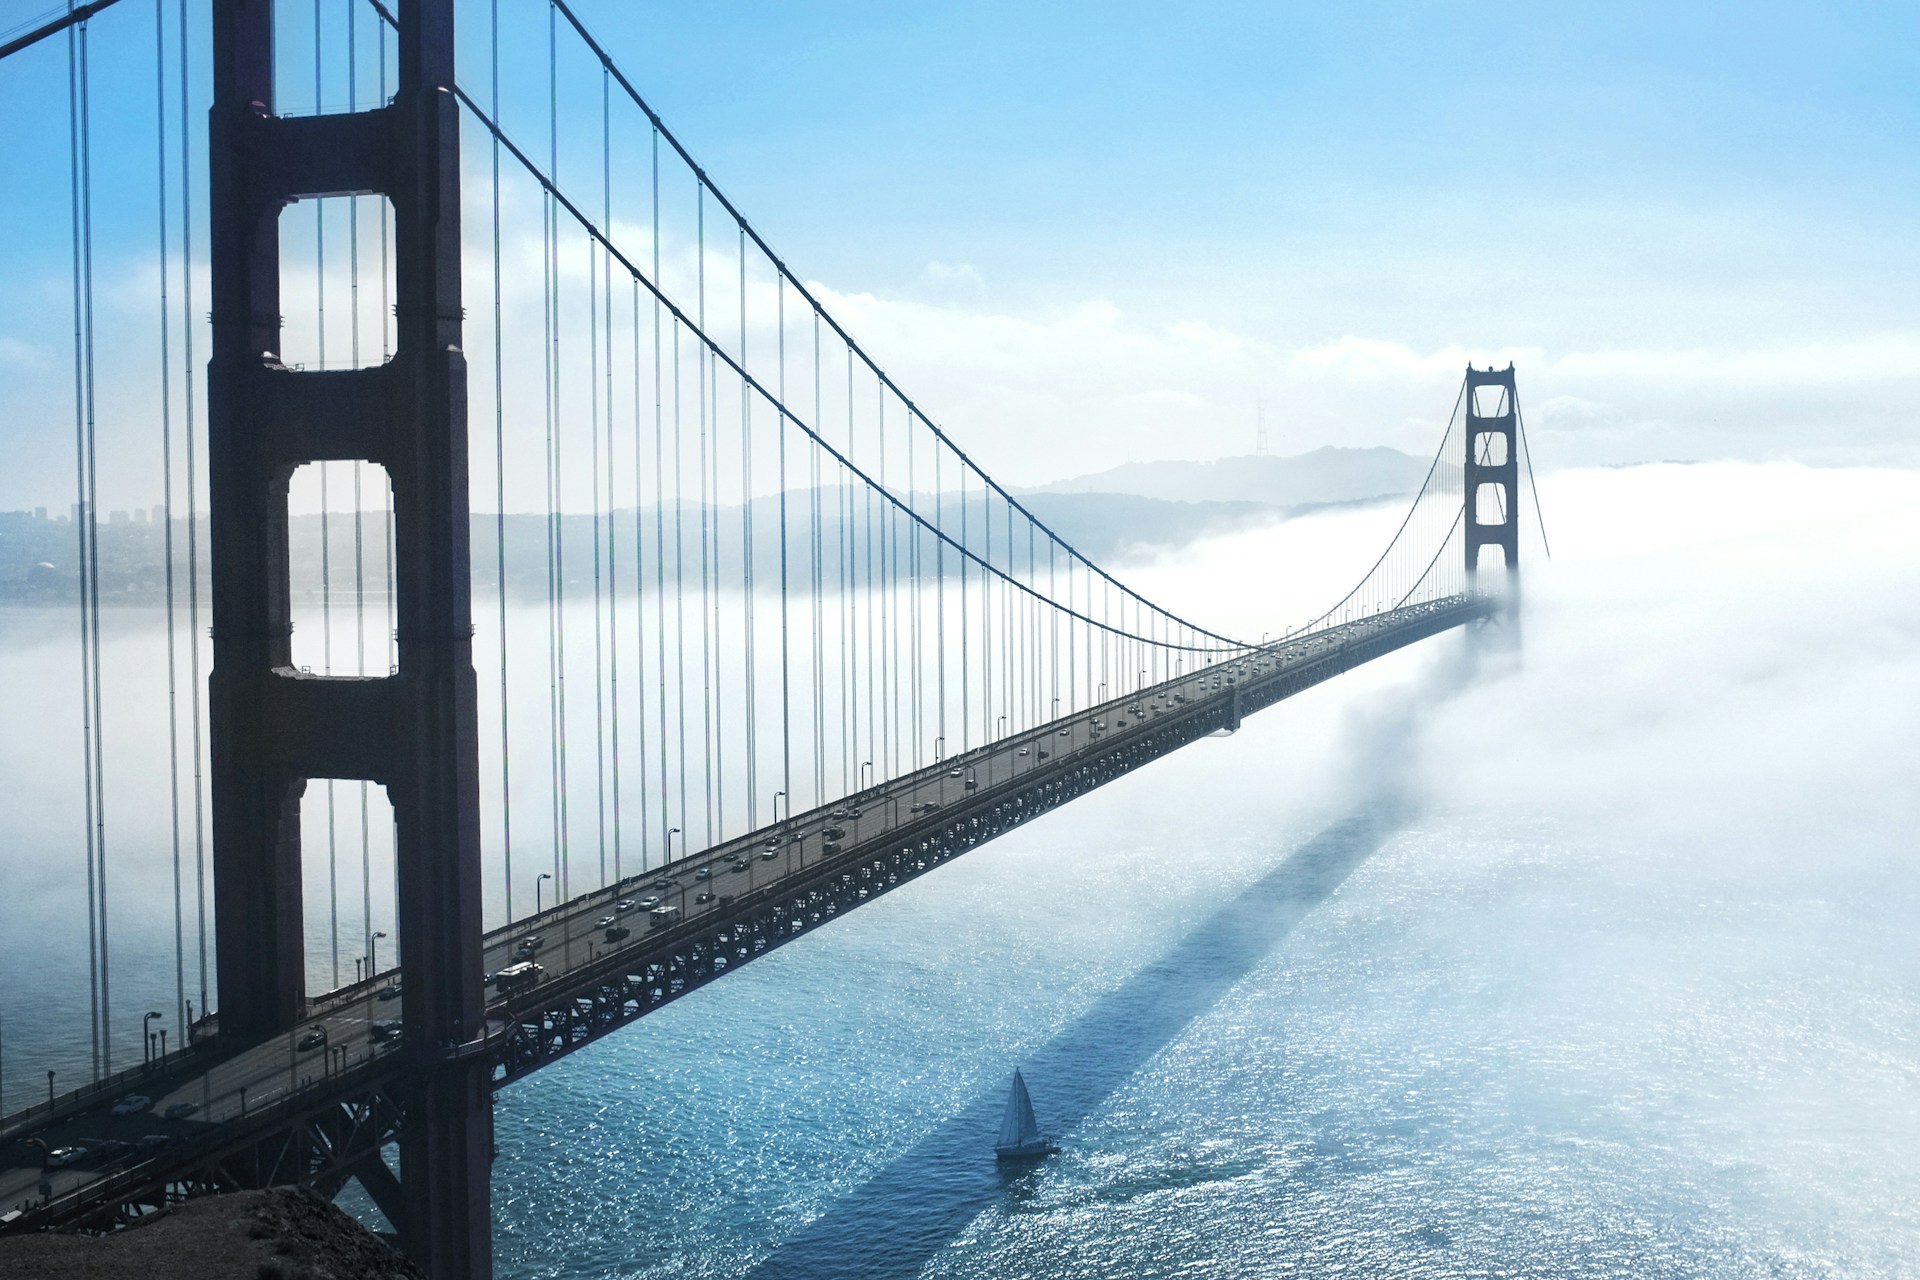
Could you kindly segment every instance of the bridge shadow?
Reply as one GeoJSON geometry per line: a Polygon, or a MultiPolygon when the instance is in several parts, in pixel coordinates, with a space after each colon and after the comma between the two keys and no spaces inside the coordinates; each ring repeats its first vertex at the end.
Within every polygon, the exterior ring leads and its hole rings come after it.
{"type": "MultiPolygon", "coordinates": [[[[1145,1063],[1246,975],[1406,821],[1407,808],[1396,801],[1386,801],[1326,828],[1222,907],[1157,961],[1143,968],[1044,1045],[1017,1063],[1038,1093],[1044,1127],[1066,1137],[1145,1063]]],[[[1018,1195],[1020,1179],[1000,1174],[990,1150],[1004,1101],[1005,1076],[996,1075],[988,1090],[778,1248],[751,1273],[755,1280],[817,1280],[821,1277],[910,1277],[1002,1196],[1018,1195]]]]}

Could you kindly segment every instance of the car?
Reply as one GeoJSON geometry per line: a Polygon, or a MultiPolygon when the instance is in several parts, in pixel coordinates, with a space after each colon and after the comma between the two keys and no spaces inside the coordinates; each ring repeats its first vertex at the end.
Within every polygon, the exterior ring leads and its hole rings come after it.
{"type": "Polygon", "coordinates": [[[838,842],[831,840],[824,840],[822,844],[822,849],[824,853],[833,853],[838,851],[841,847],[838,842]]]}
{"type": "Polygon", "coordinates": [[[615,904],[615,909],[617,913],[627,913],[636,909],[636,904],[634,900],[630,899],[622,899],[615,904]]]}
{"type": "Polygon", "coordinates": [[[111,1113],[116,1116],[122,1116],[136,1114],[148,1110],[152,1104],[150,1098],[144,1095],[130,1094],[117,1101],[111,1109],[111,1113]]]}
{"type": "Polygon", "coordinates": [[[297,1050],[309,1051],[323,1047],[328,1044],[328,1036],[325,1028],[316,1028],[301,1036],[296,1043],[297,1050]]]}
{"type": "Polygon", "coordinates": [[[1058,731],[1059,736],[1071,736],[1071,728],[1064,727],[1058,731]]]}
{"type": "Polygon", "coordinates": [[[517,952],[524,956],[532,955],[544,946],[544,938],[540,935],[529,935],[520,939],[516,948],[517,952]]]}
{"type": "Polygon", "coordinates": [[[712,867],[704,866],[695,871],[695,879],[701,881],[710,880],[713,874],[712,867]]]}
{"type": "Polygon", "coordinates": [[[863,812],[862,808],[858,806],[849,806],[846,811],[846,817],[856,819],[862,816],[863,812]]]}
{"type": "Polygon", "coordinates": [[[736,863],[741,861],[741,855],[736,852],[730,852],[722,856],[722,861],[728,863],[736,863]]]}
{"type": "Polygon", "coordinates": [[[663,899],[660,895],[648,895],[638,900],[638,906],[641,910],[650,911],[662,905],[663,899]]]}
{"type": "Polygon", "coordinates": [[[780,835],[776,834],[769,837],[764,841],[764,847],[768,849],[778,849],[782,841],[780,835]]]}
{"type": "Polygon", "coordinates": [[[595,928],[606,929],[614,927],[618,921],[616,915],[609,914],[596,921],[595,928]]]}
{"type": "Polygon", "coordinates": [[[376,1044],[387,1043],[401,1039],[403,1034],[402,1023],[397,1020],[375,1021],[369,1025],[369,1039],[376,1044]]]}
{"type": "Polygon", "coordinates": [[[199,1104],[189,1101],[181,1101],[168,1105],[162,1114],[164,1119],[173,1120],[185,1119],[195,1113],[199,1108],[199,1104]]]}
{"type": "Polygon", "coordinates": [[[1017,749],[1017,755],[1023,757],[1030,755],[1030,748],[1023,746],[1017,749]]]}
{"type": "Polygon", "coordinates": [[[824,838],[837,840],[844,838],[846,833],[843,827],[836,826],[830,826],[823,829],[822,834],[824,838]]]}
{"type": "Polygon", "coordinates": [[[605,929],[604,934],[605,941],[611,943],[618,942],[630,936],[631,932],[630,928],[623,926],[613,926],[605,929]]]}
{"type": "Polygon", "coordinates": [[[740,862],[731,868],[732,873],[739,874],[750,872],[752,865],[748,862],[740,862]]]}
{"type": "Polygon", "coordinates": [[[389,1002],[399,998],[402,993],[401,983],[393,982],[382,988],[377,995],[377,999],[382,1002],[389,1002]]]}
{"type": "Polygon", "coordinates": [[[48,1152],[46,1158],[46,1167],[50,1169],[66,1167],[77,1163],[89,1156],[89,1151],[86,1147],[74,1146],[54,1148],[48,1152]]]}
{"type": "Polygon", "coordinates": [[[1050,752],[1044,749],[1039,749],[1036,754],[1038,759],[1045,759],[1050,758],[1050,752]]]}
{"type": "Polygon", "coordinates": [[[149,1134],[141,1137],[137,1145],[141,1151],[150,1153],[164,1148],[173,1144],[177,1140],[173,1135],[165,1134],[149,1134]]]}
{"type": "Polygon", "coordinates": [[[843,820],[850,818],[852,816],[849,810],[845,808],[841,808],[831,811],[829,816],[834,819],[843,820]]]}
{"type": "Polygon", "coordinates": [[[952,778],[962,777],[964,772],[963,768],[954,768],[949,770],[948,776],[952,778]]]}
{"type": "Polygon", "coordinates": [[[104,1140],[96,1143],[90,1150],[97,1164],[104,1165],[124,1158],[132,1154],[134,1149],[131,1143],[119,1140],[104,1140]]]}
{"type": "Polygon", "coordinates": [[[704,904],[712,902],[715,896],[710,890],[704,890],[697,894],[694,900],[696,904],[704,904]]]}
{"type": "Polygon", "coordinates": [[[774,860],[780,856],[777,846],[762,851],[759,856],[762,861],[770,861],[774,860]]]}

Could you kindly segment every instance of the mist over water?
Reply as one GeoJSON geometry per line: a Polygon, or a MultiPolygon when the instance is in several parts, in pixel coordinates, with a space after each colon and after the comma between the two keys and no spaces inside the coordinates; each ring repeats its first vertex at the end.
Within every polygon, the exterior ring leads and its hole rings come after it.
{"type": "MultiPolygon", "coordinates": [[[[501,1277],[827,1275],[959,1277],[1405,1275],[1900,1277],[1920,1260],[1920,891],[1912,837],[1920,811],[1920,474],[1715,464],[1564,473],[1542,483],[1555,560],[1528,546],[1523,649],[1514,660],[1451,633],[1340,678],[1022,828],[499,1094],[495,1256],[501,1277]],[[992,1168],[992,1124],[1017,1065],[1063,1155],[1009,1180],[992,1168]]],[[[15,841],[0,862],[16,892],[0,896],[6,1099],[23,1103],[54,1037],[85,1036],[78,830],[45,796],[79,792],[66,689],[50,677],[10,701],[0,793],[15,841]],[[17,975],[44,973],[70,1009],[29,1000],[17,975]]],[[[1230,631],[1272,629],[1342,590],[1395,512],[1334,512],[1170,552],[1125,573],[1146,594],[1230,631]]],[[[169,899],[163,737],[128,725],[108,768],[130,787],[116,866],[116,1009],[172,997],[172,921],[135,928],[135,909],[169,899]]],[[[70,638],[0,615],[7,664],[72,664],[70,638]]]]}

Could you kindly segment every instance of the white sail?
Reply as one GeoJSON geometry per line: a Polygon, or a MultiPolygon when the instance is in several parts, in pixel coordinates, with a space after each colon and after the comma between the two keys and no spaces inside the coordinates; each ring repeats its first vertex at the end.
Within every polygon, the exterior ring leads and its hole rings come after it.
{"type": "Polygon", "coordinates": [[[1018,1148],[1037,1141],[1040,1136],[1030,1097],[1020,1072],[1016,1069],[1005,1108],[996,1143],[1000,1148],[1018,1148]]]}

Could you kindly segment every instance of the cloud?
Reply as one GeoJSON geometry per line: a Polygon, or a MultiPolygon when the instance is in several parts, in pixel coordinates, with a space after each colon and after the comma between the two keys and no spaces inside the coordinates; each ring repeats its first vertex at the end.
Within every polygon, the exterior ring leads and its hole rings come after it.
{"type": "Polygon", "coordinates": [[[922,273],[922,281],[937,286],[967,286],[973,289],[985,288],[985,283],[979,271],[971,264],[950,264],[935,260],[927,263],[922,273]]]}

